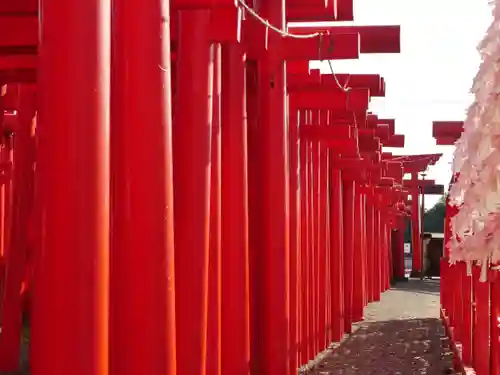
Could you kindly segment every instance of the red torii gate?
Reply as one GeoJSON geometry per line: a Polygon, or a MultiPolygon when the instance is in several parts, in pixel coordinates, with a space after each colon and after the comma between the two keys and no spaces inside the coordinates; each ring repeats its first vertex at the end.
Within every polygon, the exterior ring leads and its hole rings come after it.
{"type": "Polygon", "coordinates": [[[407,213],[403,177],[407,162],[382,159],[382,147],[404,147],[404,136],[395,134],[394,119],[381,119],[367,112],[370,97],[385,95],[385,82],[379,75],[321,74],[308,68],[309,59],[357,59],[360,53],[396,53],[400,51],[399,26],[314,27],[286,29],[286,21],[345,21],[353,18],[352,1],[239,2],[232,0],[170,0],[170,4],[129,0],[108,2],[53,1],[0,0],[0,114],[2,118],[0,221],[2,273],[5,277],[0,342],[0,371],[17,370],[23,300],[31,317],[31,366],[33,375],[105,375],[146,373],[207,375],[292,374],[328,344],[351,330],[351,322],[363,319],[363,308],[388,288],[392,273],[403,273],[402,252],[391,253],[391,231],[407,213]],[[71,327],[71,342],[60,327],[71,327]]]}
{"type": "MultiPolygon", "coordinates": [[[[412,198],[410,203],[411,205],[411,220],[413,251],[412,276],[416,277],[421,276],[423,270],[422,267],[423,263],[422,254],[422,239],[424,207],[423,197],[429,187],[437,186],[433,180],[418,179],[418,174],[425,171],[430,165],[434,165],[440,158],[442,154],[401,155],[396,155],[388,154],[384,157],[393,160],[397,160],[403,163],[404,173],[411,174],[411,180],[403,180],[403,185],[410,194],[412,198]],[[422,201],[420,204],[420,195],[422,195],[422,201]]],[[[404,225],[400,230],[404,233],[404,225]]],[[[435,193],[432,189],[429,193],[435,193]]],[[[437,193],[440,193],[440,189],[438,189],[437,193]]]]}

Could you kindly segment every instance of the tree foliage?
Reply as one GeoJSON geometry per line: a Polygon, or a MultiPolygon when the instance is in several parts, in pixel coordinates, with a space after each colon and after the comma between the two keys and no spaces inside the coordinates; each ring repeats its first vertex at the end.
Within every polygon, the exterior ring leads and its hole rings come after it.
{"type": "MultiPolygon", "coordinates": [[[[442,196],[436,204],[430,209],[425,212],[424,217],[424,232],[433,233],[444,233],[444,225],[446,206],[446,197],[442,196]]],[[[405,233],[405,242],[411,242],[411,227],[410,220],[407,220],[407,225],[405,233]]]]}

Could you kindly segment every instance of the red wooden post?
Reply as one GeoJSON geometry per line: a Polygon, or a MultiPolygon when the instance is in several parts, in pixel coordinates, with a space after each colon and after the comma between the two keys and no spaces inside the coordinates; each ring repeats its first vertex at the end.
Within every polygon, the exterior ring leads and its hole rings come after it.
{"type": "Polygon", "coordinates": [[[248,216],[248,173],[247,144],[245,65],[244,54],[241,46],[235,44],[222,46],[222,194],[222,217],[231,219],[222,221],[222,246],[224,250],[222,258],[222,276],[224,281],[222,285],[222,351],[223,355],[222,368],[222,375],[248,375],[250,371],[249,362],[250,362],[249,271],[248,216]]]}
{"type": "MultiPolygon", "coordinates": [[[[5,199],[6,201],[5,188],[6,190],[5,184],[1,184],[0,187],[0,276],[3,280],[4,276],[5,258],[5,228],[4,224],[5,216],[5,199]]],[[[3,129],[4,111],[4,98],[7,92],[7,85],[0,85],[0,129],[3,129]]],[[[0,145],[0,159],[3,163],[4,160],[3,155],[2,148],[0,145]]]]}
{"type": "Polygon", "coordinates": [[[375,271],[375,275],[374,284],[375,292],[374,301],[380,301],[381,285],[381,248],[380,213],[379,209],[376,205],[374,208],[374,241],[375,271]]]}
{"type": "MultiPolygon", "coordinates": [[[[260,259],[264,264],[264,273],[258,276],[265,280],[265,286],[260,296],[262,303],[259,307],[264,310],[262,325],[259,336],[263,356],[259,358],[262,365],[260,375],[289,374],[289,305],[289,239],[288,184],[289,180],[288,153],[288,136],[285,118],[285,65],[280,52],[282,36],[272,31],[269,35],[269,51],[260,59],[259,84],[261,123],[260,131],[263,160],[261,167],[261,183],[263,187],[263,201],[259,219],[264,223],[263,246],[259,249],[260,259]]],[[[260,14],[275,26],[281,29],[285,27],[284,17],[285,3],[266,0],[260,4],[260,14]]]]}
{"type": "Polygon", "coordinates": [[[12,223],[12,245],[6,255],[6,268],[4,290],[2,301],[2,331],[0,337],[0,372],[13,372],[18,371],[22,332],[22,296],[20,292],[25,277],[29,218],[33,200],[33,156],[32,148],[33,136],[32,131],[36,108],[35,87],[29,86],[22,86],[20,93],[19,108],[15,133],[15,144],[14,153],[15,167],[13,173],[13,187],[12,204],[13,208],[12,223]]]}
{"type": "Polygon", "coordinates": [[[300,234],[299,230],[300,222],[300,191],[299,154],[300,143],[298,130],[299,122],[299,117],[297,108],[293,105],[293,98],[289,100],[289,138],[290,160],[290,194],[289,198],[290,216],[290,301],[290,367],[291,371],[295,371],[299,366],[299,346],[300,342],[299,321],[299,305],[301,288],[300,277],[300,234]]]}
{"type": "Polygon", "coordinates": [[[406,226],[406,221],[405,216],[402,215],[398,217],[397,238],[396,237],[397,244],[397,250],[398,254],[396,271],[397,269],[396,277],[399,281],[405,278],[405,265],[404,242],[404,234],[406,226]]]}
{"type": "Polygon", "coordinates": [[[183,365],[182,372],[193,375],[205,375],[207,347],[206,337],[207,332],[209,239],[211,137],[214,48],[209,39],[210,10],[179,10],[176,92],[173,131],[174,179],[175,183],[174,198],[175,238],[176,299],[176,327],[182,334],[177,335],[177,361],[183,365]]]}
{"type": "Polygon", "coordinates": [[[491,334],[491,375],[500,375],[500,283],[498,277],[497,271],[493,271],[495,274],[491,286],[491,320],[490,324],[491,334]]]}
{"type": "MultiPolygon", "coordinates": [[[[315,141],[310,142],[311,190],[311,213],[312,245],[311,249],[312,259],[312,266],[311,270],[312,282],[312,332],[311,336],[313,352],[311,354],[313,358],[320,351],[319,340],[319,330],[320,326],[319,321],[320,316],[319,311],[319,281],[320,277],[319,266],[319,220],[320,216],[319,211],[319,193],[320,189],[319,184],[319,144],[315,141]]],[[[309,125],[318,126],[318,111],[311,111],[311,119],[309,125]]]]}
{"type": "MultiPolygon", "coordinates": [[[[319,177],[318,181],[319,185],[318,214],[318,274],[319,278],[318,299],[318,310],[319,326],[318,330],[319,340],[319,349],[320,351],[326,348],[328,344],[327,339],[327,291],[326,287],[327,283],[327,204],[328,182],[328,151],[323,141],[318,143],[319,149],[318,167],[319,177]]],[[[320,113],[319,125],[327,125],[326,111],[320,113]]]]}
{"type": "MultiPolygon", "coordinates": [[[[310,269],[310,248],[311,244],[310,237],[309,219],[310,215],[309,192],[310,194],[309,184],[310,176],[308,166],[308,146],[309,142],[305,141],[301,141],[299,145],[299,162],[300,184],[300,210],[301,216],[300,231],[301,275],[301,325],[301,348],[300,363],[305,364],[310,358],[310,328],[309,324],[310,312],[310,305],[309,301],[310,291],[310,269]]],[[[304,111],[301,111],[299,121],[302,123],[305,119],[304,111]]]]}
{"type": "Polygon", "coordinates": [[[353,315],[353,287],[354,283],[353,276],[354,259],[353,258],[355,249],[354,244],[354,238],[356,234],[354,231],[354,221],[356,216],[355,207],[355,185],[354,181],[349,181],[343,180],[343,216],[344,220],[343,235],[344,244],[343,249],[344,263],[344,309],[345,313],[344,318],[344,329],[346,333],[350,333],[352,329],[353,315]]]}
{"type": "Polygon", "coordinates": [[[345,317],[344,302],[344,249],[344,222],[342,184],[341,170],[330,168],[330,199],[331,203],[330,212],[330,245],[331,257],[330,262],[332,299],[331,302],[331,309],[332,335],[334,341],[340,341],[344,333],[344,321],[345,317]]]}
{"type": "Polygon", "coordinates": [[[41,169],[38,176],[42,196],[41,209],[43,213],[41,247],[34,283],[36,287],[32,314],[31,357],[32,373],[39,375],[103,375],[108,374],[109,226],[109,166],[110,26],[110,1],[56,1],[41,2],[41,38],[39,52],[38,87],[43,92],[39,105],[39,131],[37,168],[41,169]],[[68,331],[60,327],[71,327],[71,342],[68,342],[68,331]]]}
{"type": "Polygon", "coordinates": [[[211,161],[210,165],[211,169],[210,184],[210,223],[208,283],[207,354],[206,375],[221,375],[221,45],[217,43],[213,44],[214,54],[213,96],[211,150],[211,161]]]}
{"type": "Polygon", "coordinates": [[[364,306],[363,299],[364,290],[363,285],[364,272],[363,261],[363,246],[361,238],[362,224],[362,197],[359,184],[356,183],[354,197],[353,218],[354,222],[353,231],[353,244],[352,248],[353,266],[353,282],[352,289],[353,287],[352,314],[353,323],[363,320],[363,310],[364,306]]]}
{"type": "Polygon", "coordinates": [[[367,197],[366,192],[366,186],[365,189],[362,193],[361,198],[361,243],[363,254],[363,306],[366,306],[368,303],[368,295],[369,281],[368,274],[369,276],[368,261],[368,245],[367,241],[366,212],[366,201],[367,197]]]}
{"type": "Polygon", "coordinates": [[[411,191],[412,199],[411,203],[412,209],[412,223],[411,227],[412,233],[412,255],[413,253],[412,272],[413,276],[420,276],[422,269],[422,264],[421,233],[421,223],[420,212],[419,199],[418,176],[417,172],[412,172],[412,180],[415,185],[411,191]]]}
{"type": "Polygon", "coordinates": [[[170,374],[176,372],[175,331],[174,238],[173,228],[172,133],[169,7],[157,7],[155,3],[130,0],[113,2],[113,44],[111,154],[112,223],[110,345],[110,375],[142,373],[170,374]]]}
{"type": "Polygon", "coordinates": [[[368,262],[368,301],[372,303],[375,299],[375,289],[376,265],[375,252],[374,229],[374,219],[373,196],[373,192],[371,189],[367,197],[366,208],[366,227],[368,262]]]}
{"type": "Polygon", "coordinates": [[[261,218],[264,197],[261,176],[261,166],[263,162],[263,157],[261,153],[262,141],[260,133],[261,129],[261,120],[259,111],[258,72],[258,65],[256,61],[247,61],[246,66],[247,101],[248,151],[248,201],[252,203],[248,205],[249,215],[249,257],[250,307],[251,373],[260,373],[262,366],[263,350],[260,333],[264,328],[264,313],[260,303],[262,290],[266,287],[263,277],[264,267],[261,257],[261,250],[264,245],[264,224],[261,218]]]}
{"type": "MultiPolygon", "coordinates": [[[[308,307],[309,311],[308,318],[309,334],[308,338],[309,344],[308,358],[312,360],[317,353],[315,342],[316,334],[316,310],[315,305],[316,289],[315,274],[316,260],[315,252],[316,238],[315,225],[316,215],[316,211],[314,203],[315,188],[314,183],[314,169],[313,165],[315,161],[312,142],[307,141],[307,160],[306,165],[308,176],[308,192],[307,196],[308,202],[308,230],[309,244],[307,249],[309,261],[308,262],[308,307]]],[[[312,123],[309,116],[308,124],[312,123]]]]}
{"type": "Polygon", "coordinates": [[[480,282],[479,279],[480,270],[478,266],[473,266],[474,299],[475,307],[473,333],[473,366],[477,375],[489,375],[490,373],[490,317],[489,318],[490,310],[490,284],[487,282],[480,282]]]}
{"type": "MultiPolygon", "coordinates": [[[[461,283],[461,291],[463,296],[462,315],[463,319],[462,336],[462,360],[465,365],[472,365],[472,351],[473,317],[473,297],[472,277],[468,275],[467,276],[465,263],[460,263],[460,277],[457,281],[461,283]]],[[[452,281],[447,276],[446,283],[450,283],[452,281]]]]}

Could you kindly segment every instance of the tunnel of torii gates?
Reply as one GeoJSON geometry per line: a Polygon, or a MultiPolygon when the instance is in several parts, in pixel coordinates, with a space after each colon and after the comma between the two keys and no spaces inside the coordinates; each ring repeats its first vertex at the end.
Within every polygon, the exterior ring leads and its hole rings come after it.
{"type": "MultiPolygon", "coordinates": [[[[403,235],[406,216],[412,219],[414,249],[421,249],[421,194],[443,189],[417,175],[439,159],[440,155],[394,156],[382,147],[404,147],[404,135],[395,134],[395,119],[381,119],[367,110],[371,97],[385,96],[385,80],[377,74],[324,74],[308,68],[310,60],[355,59],[366,53],[400,53],[400,26],[339,26],[314,23],[286,28],[286,22],[353,21],[353,0],[304,0],[244,2],[229,0],[101,0],[0,0],[0,88],[1,159],[0,218],[1,301],[0,372],[18,370],[22,327],[29,326],[29,366],[32,375],[174,375],[286,375],[312,360],[316,354],[351,331],[351,323],[363,320],[363,309],[389,287],[391,280],[404,278],[403,235]]],[[[413,273],[419,275],[422,267],[421,251],[414,250],[413,273]]]]}

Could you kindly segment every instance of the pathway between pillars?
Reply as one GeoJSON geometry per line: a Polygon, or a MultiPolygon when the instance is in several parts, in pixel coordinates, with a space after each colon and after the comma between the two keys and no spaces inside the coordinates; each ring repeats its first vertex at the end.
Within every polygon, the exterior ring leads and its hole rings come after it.
{"type": "Polygon", "coordinates": [[[384,293],[380,302],[370,304],[365,310],[365,321],[356,325],[354,333],[348,337],[334,350],[323,354],[323,358],[317,360],[318,364],[305,374],[316,375],[431,375],[454,374],[452,363],[452,356],[447,339],[444,334],[444,329],[439,319],[439,280],[411,280],[407,283],[401,283],[384,293]]]}

